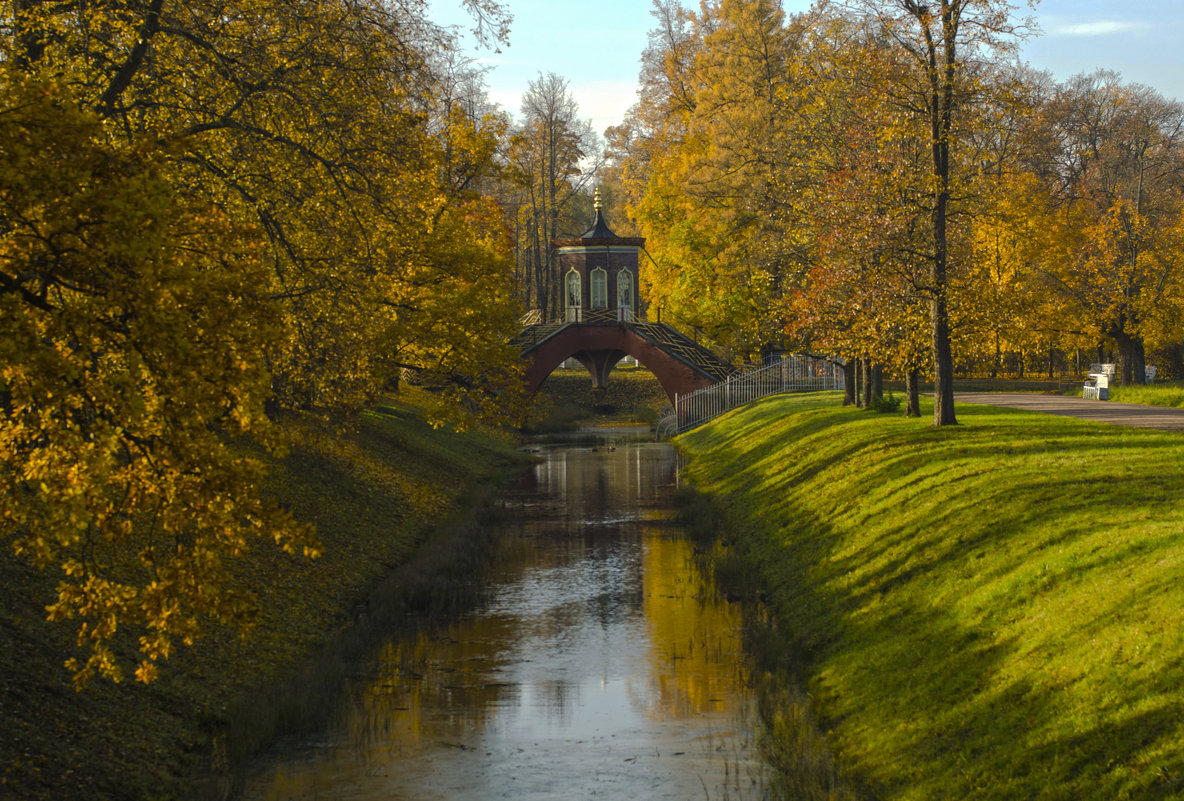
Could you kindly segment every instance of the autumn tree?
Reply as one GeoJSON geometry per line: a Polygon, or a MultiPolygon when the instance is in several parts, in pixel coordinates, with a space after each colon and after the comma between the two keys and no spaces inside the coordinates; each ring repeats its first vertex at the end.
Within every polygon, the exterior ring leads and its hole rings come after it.
{"type": "Polygon", "coordinates": [[[930,203],[929,286],[932,361],[935,387],[934,424],[939,426],[957,423],[953,403],[953,358],[950,327],[951,207],[961,176],[956,116],[972,103],[977,92],[975,63],[984,57],[1007,49],[1020,30],[1013,21],[1011,4],[997,0],[859,0],[848,5],[878,26],[882,36],[909,59],[913,69],[900,85],[885,89],[907,96],[910,102],[920,101],[925,110],[931,164],[928,194],[930,203]]]}
{"type": "Polygon", "coordinates": [[[796,223],[801,139],[793,130],[803,108],[799,88],[803,60],[796,58],[807,28],[798,21],[788,21],[776,3],[729,0],[691,13],[672,4],[654,4],[657,23],[643,61],[641,100],[621,127],[611,131],[614,159],[634,215],[654,257],[645,288],[651,303],[677,324],[695,328],[716,344],[749,356],[782,344],[784,330],[779,320],[778,299],[803,265],[796,223]]]}
{"type": "Polygon", "coordinates": [[[560,301],[552,243],[555,239],[579,234],[587,227],[588,216],[577,212],[599,165],[601,146],[590,122],[578,116],[578,108],[566,80],[553,72],[531,81],[522,99],[522,119],[514,132],[510,150],[511,168],[518,185],[520,198],[517,223],[519,288],[527,304],[542,311],[549,319],[559,315],[560,301]]]}
{"type": "Polygon", "coordinates": [[[141,630],[139,679],[149,679],[177,642],[191,642],[204,619],[243,620],[251,600],[226,592],[228,560],[262,538],[296,549],[313,547],[302,527],[259,497],[262,465],[232,445],[244,435],[274,445],[276,435],[263,412],[271,387],[263,356],[281,321],[266,292],[267,268],[256,252],[259,232],[228,217],[207,199],[177,192],[166,179],[168,160],[152,148],[113,148],[103,142],[101,122],[66,91],[32,77],[10,76],[0,125],[4,222],[0,367],[4,419],[0,434],[0,469],[5,489],[0,505],[4,536],[16,553],[61,574],[58,596],[50,606],[51,620],[77,619],[82,658],[70,664],[80,682],[97,673],[118,679],[122,671],[108,643],[120,626],[141,630]]]}
{"type": "Polygon", "coordinates": [[[1118,347],[1121,383],[1143,383],[1146,342],[1165,343],[1179,341],[1182,277],[1179,248],[1184,199],[1179,180],[1184,161],[1184,107],[1143,86],[1124,84],[1115,73],[1101,71],[1074,77],[1059,87],[1044,109],[1044,119],[1052,144],[1044,172],[1051,191],[1056,235],[1040,265],[1053,295],[1062,307],[1062,326],[1079,331],[1094,341],[1112,340],[1118,347]]]}
{"type": "MultiPolygon", "coordinates": [[[[499,209],[473,187],[495,151],[496,126],[444,107],[426,51],[448,40],[416,14],[423,9],[363,2],[267,3],[210,1],[176,6],[159,2],[86,6],[15,2],[0,7],[8,28],[0,43],[0,300],[4,305],[0,343],[0,536],[16,553],[61,576],[50,616],[77,622],[80,648],[75,677],[122,675],[110,643],[119,629],[139,636],[139,678],[148,680],[177,644],[191,642],[211,620],[242,622],[252,599],[229,593],[231,564],[255,547],[275,543],[294,551],[316,550],[308,531],[259,496],[264,471],[256,449],[283,445],[275,418],[293,407],[345,415],[370,401],[404,369],[439,388],[445,407],[467,414],[499,407],[515,377],[507,341],[517,311],[507,282],[509,239],[499,209]]],[[[498,19],[496,4],[479,2],[480,9],[498,19]]]]}
{"type": "Polygon", "coordinates": [[[761,0],[726,0],[718,5],[717,15],[695,64],[704,79],[696,93],[689,135],[702,146],[687,151],[685,192],[697,203],[696,212],[719,232],[714,256],[705,267],[713,290],[709,298],[700,298],[699,315],[714,338],[748,355],[785,347],[781,300],[788,289],[796,285],[807,261],[808,240],[803,229],[803,184],[809,180],[809,121],[817,96],[804,85],[813,78],[806,54],[809,27],[804,17],[786,18],[778,4],[761,0]]]}
{"type": "Polygon", "coordinates": [[[695,102],[695,56],[702,47],[703,30],[699,18],[675,0],[654,0],[651,16],[655,19],[654,26],[648,33],[648,43],[642,54],[638,94],[640,99],[627,113],[621,124],[607,129],[607,171],[622,188],[625,205],[633,214],[641,207],[650,180],[658,175],[665,156],[684,141],[695,102]]]}
{"type": "Polygon", "coordinates": [[[696,288],[705,301],[711,297],[709,288],[697,283],[692,269],[710,259],[717,237],[696,214],[695,204],[684,192],[684,152],[699,145],[690,135],[690,122],[700,81],[696,63],[710,25],[710,6],[703,6],[701,15],[685,9],[675,0],[655,0],[651,14],[656,21],[641,59],[639,102],[630,109],[621,125],[608,129],[609,169],[613,181],[620,187],[625,209],[637,231],[647,238],[648,267],[641,274],[641,290],[653,314],[684,328],[697,328],[700,322],[694,306],[675,294],[676,287],[696,288]]]}
{"type": "Polygon", "coordinates": [[[1036,269],[1041,253],[1047,249],[1051,227],[1049,186],[1035,165],[1043,160],[1047,146],[1038,121],[1053,85],[1047,75],[1002,64],[981,77],[984,87],[965,133],[965,162],[978,168],[965,183],[966,222],[961,228],[966,265],[953,276],[955,347],[965,362],[989,365],[990,376],[995,377],[1013,353],[1022,366],[1025,353],[1064,344],[1044,305],[1046,293],[1036,269]]]}
{"type": "Polygon", "coordinates": [[[810,272],[792,296],[786,324],[809,331],[807,338],[823,350],[860,363],[886,367],[906,382],[906,414],[919,415],[919,380],[927,365],[922,358],[921,334],[928,278],[921,255],[926,251],[928,137],[916,111],[884,88],[899,83],[911,65],[859,21],[835,16],[819,27],[808,56],[817,73],[808,85],[820,95],[811,106],[809,162],[813,179],[802,186],[802,222],[811,241],[810,272]]]}
{"type": "Polygon", "coordinates": [[[1050,245],[1049,189],[1033,174],[1013,167],[1003,167],[986,182],[981,182],[978,189],[978,207],[966,233],[968,244],[967,266],[952,282],[959,303],[955,315],[956,342],[964,357],[988,364],[992,378],[1001,370],[1008,354],[1016,354],[1021,365],[1025,353],[1062,344],[1059,323],[1063,316],[1048,308],[1049,292],[1038,269],[1050,245]]]}

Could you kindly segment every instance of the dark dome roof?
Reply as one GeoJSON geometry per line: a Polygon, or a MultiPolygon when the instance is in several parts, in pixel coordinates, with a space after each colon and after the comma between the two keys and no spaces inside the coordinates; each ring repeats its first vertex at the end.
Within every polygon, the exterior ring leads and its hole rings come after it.
{"type": "Polygon", "coordinates": [[[581,239],[589,239],[618,238],[608,227],[604,220],[602,212],[599,206],[599,199],[597,200],[596,217],[593,226],[581,235],[581,239]]]}
{"type": "Polygon", "coordinates": [[[580,238],[556,240],[551,244],[556,247],[586,247],[607,245],[612,247],[621,246],[644,247],[645,237],[620,237],[611,231],[606,223],[601,209],[600,191],[598,187],[595,192],[595,201],[594,205],[596,216],[593,226],[582,234],[580,238]]]}

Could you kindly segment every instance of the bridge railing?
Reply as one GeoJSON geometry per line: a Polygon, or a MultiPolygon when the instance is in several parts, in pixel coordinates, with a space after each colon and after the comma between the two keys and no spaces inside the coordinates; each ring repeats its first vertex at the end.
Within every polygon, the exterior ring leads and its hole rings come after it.
{"type": "Polygon", "coordinates": [[[604,325],[608,325],[622,321],[617,308],[592,308],[580,310],[581,314],[579,322],[587,324],[604,325]]]}
{"type": "Polygon", "coordinates": [[[675,397],[674,422],[677,433],[681,433],[703,424],[726,412],[770,395],[791,392],[834,390],[844,388],[844,373],[841,365],[829,359],[807,356],[785,356],[775,363],[736,374],[717,384],[675,397]]]}
{"type": "Polygon", "coordinates": [[[540,309],[531,309],[520,318],[520,327],[548,323],[560,324],[571,323],[605,325],[626,322],[647,322],[646,314],[637,312],[627,307],[604,308],[576,308],[566,309],[557,316],[549,317],[540,309]]]}

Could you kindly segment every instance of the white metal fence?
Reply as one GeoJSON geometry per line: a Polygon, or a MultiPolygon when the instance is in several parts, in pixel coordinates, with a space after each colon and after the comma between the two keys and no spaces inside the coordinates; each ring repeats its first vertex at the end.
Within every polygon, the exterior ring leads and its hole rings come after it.
{"type": "Polygon", "coordinates": [[[781,393],[844,389],[844,372],[841,365],[832,360],[808,356],[784,356],[775,363],[737,374],[720,383],[675,397],[674,417],[677,432],[681,433],[704,423],[721,414],[767,396],[781,393]]]}

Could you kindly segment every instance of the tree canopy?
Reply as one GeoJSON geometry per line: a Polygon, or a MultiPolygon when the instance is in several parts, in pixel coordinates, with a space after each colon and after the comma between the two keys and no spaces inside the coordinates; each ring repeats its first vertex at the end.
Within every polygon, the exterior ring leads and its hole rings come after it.
{"type": "Polygon", "coordinates": [[[622,125],[610,131],[611,172],[653,257],[647,298],[718,347],[749,357],[776,350],[806,350],[883,365],[911,387],[924,377],[936,386],[935,425],[953,424],[952,381],[954,370],[998,371],[1044,353],[1049,361],[1110,349],[1118,355],[1121,381],[1143,381],[1146,349],[1179,350],[1178,198],[1181,187],[1177,156],[1180,105],[1104,71],[1060,82],[1015,63],[1016,45],[1035,30],[1019,8],[1001,0],[854,0],[816,5],[810,12],[790,16],[767,0],[714,0],[690,9],[673,2],[655,2],[649,47],[643,55],[638,101],[622,125]]]}
{"type": "MultiPolygon", "coordinates": [[[[80,652],[71,665],[80,683],[96,674],[118,679],[124,671],[110,644],[120,627],[139,632],[138,678],[149,681],[177,643],[192,642],[209,620],[243,622],[251,602],[228,591],[231,563],[252,548],[271,544],[313,556],[317,547],[312,533],[260,494],[264,471],[259,449],[283,448],[282,416],[294,410],[348,417],[408,375],[438,390],[440,416],[461,421],[508,407],[519,383],[509,342],[520,310],[511,286],[509,233],[500,208],[475,178],[495,172],[501,130],[497,116],[466,113],[451,103],[449,75],[432,56],[453,46],[447,35],[426,21],[424,4],[337,0],[319,3],[204,0],[177,5],[158,1],[74,5],[18,0],[1,5],[0,122],[0,463],[5,489],[0,506],[0,534],[18,554],[61,575],[49,616],[77,622],[80,652]]],[[[467,0],[479,27],[496,37],[508,19],[496,2],[467,0]]]]}
{"type": "MultiPolygon", "coordinates": [[[[110,644],[121,628],[139,638],[138,678],[149,680],[177,643],[191,642],[210,621],[245,622],[252,601],[228,591],[234,561],[257,546],[315,555],[316,536],[264,496],[264,454],[285,448],[284,419],[296,413],[343,421],[408,380],[432,389],[435,419],[460,424],[515,412],[523,389],[510,340],[527,308],[554,317],[560,304],[550,243],[582,232],[590,219],[592,183],[625,209],[613,226],[648,241],[642,290],[652,310],[738,360],[787,349],[823,353],[904,379],[914,414],[920,379],[935,382],[935,425],[951,425],[954,370],[999,371],[1032,358],[1117,352],[1120,381],[1142,381],[1149,352],[1171,353],[1184,373],[1182,106],[1104,70],[1059,82],[1014,63],[1015,43],[1029,31],[1017,8],[1002,0],[848,0],[788,16],[775,0],[707,0],[691,10],[672,0],[655,0],[636,104],[601,144],[561,76],[541,73],[527,88],[518,119],[488,101],[480,70],[461,56],[450,34],[428,22],[425,1],[116,0],[98,5],[0,0],[0,472],[0,535],[15,554],[61,576],[48,614],[78,627],[77,680],[125,673],[110,644]]],[[[464,0],[478,35],[494,43],[507,34],[508,10],[494,0],[464,0]]]]}

